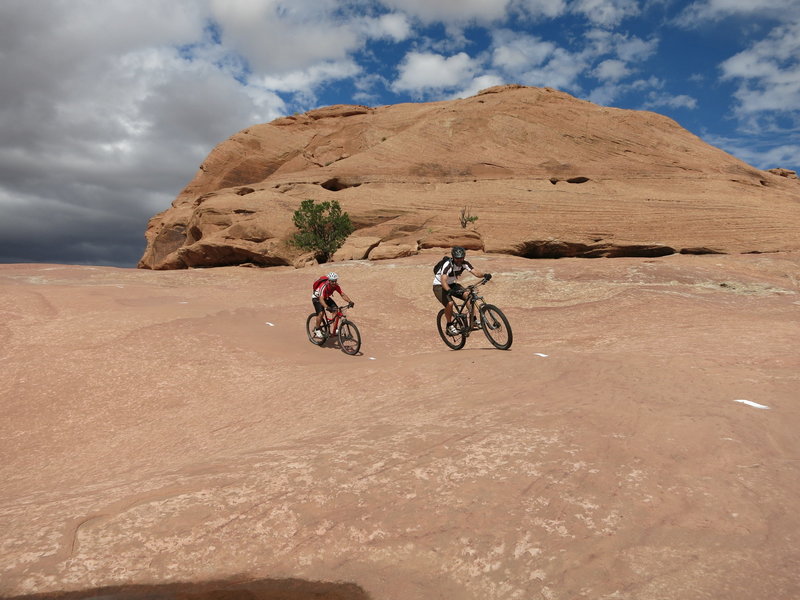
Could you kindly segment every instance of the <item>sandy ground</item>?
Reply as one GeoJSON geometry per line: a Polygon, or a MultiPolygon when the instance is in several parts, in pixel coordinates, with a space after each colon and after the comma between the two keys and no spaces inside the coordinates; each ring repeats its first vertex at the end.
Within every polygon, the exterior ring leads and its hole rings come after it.
{"type": "Polygon", "coordinates": [[[362,354],[351,358],[333,347],[316,348],[304,336],[312,280],[332,267],[314,270],[231,268],[161,272],[81,266],[0,264],[0,597],[85,590],[119,586],[105,595],[190,597],[249,598],[410,600],[565,599],[791,599],[800,597],[800,254],[727,255],[536,261],[493,255],[474,256],[475,267],[495,274],[483,295],[507,313],[515,335],[510,351],[495,350],[478,331],[459,352],[445,348],[435,329],[430,267],[442,252],[388,262],[335,263],[345,290],[357,303],[350,315],[363,332],[362,354]]]}

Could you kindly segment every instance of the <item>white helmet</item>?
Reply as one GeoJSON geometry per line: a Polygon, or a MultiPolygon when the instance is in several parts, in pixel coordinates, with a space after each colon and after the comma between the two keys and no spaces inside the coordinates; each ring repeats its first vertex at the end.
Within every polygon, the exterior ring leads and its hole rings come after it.
{"type": "Polygon", "coordinates": [[[335,283],[338,279],[338,274],[334,272],[330,272],[327,276],[329,280],[335,283]]]}

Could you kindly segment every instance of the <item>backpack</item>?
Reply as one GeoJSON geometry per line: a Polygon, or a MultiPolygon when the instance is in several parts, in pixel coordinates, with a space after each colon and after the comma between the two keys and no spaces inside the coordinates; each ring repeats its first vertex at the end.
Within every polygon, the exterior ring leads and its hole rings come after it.
{"type": "Polygon", "coordinates": [[[316,280],[313,284],[313,291],[317,291],[320,287],[328,281],[328,277],[326,276],[322,276],[316,280]]]}
{"type": "Polygon", "coordinates": [[[444,255],[441,260],[439,260],[433,268],[433,273],[436,274],[442,269],[446,261],[450,260],[450,256],[444,255]]]}

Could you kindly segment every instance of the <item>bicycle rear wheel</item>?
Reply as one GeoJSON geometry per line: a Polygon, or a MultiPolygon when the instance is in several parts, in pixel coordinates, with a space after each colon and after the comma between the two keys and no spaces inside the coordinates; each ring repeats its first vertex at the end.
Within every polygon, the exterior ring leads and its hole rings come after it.
{"type": "Polygon", "coordinates": [[[481,324],[482,328],[486,336],[493,345],[499,349],[507,349],[511,346],[513,339],[512,331],[508,321],[503,312],[494,305],[486,304],[480,308],[481,324]]]}
{"type": "MultiPolygon", "coordinates": [[[[308,316],[306,326],[307,334],[309,341],[318,346],[320,346],[324,344],[327,338],[326,336],[319,338],[314,335],[314,329],[316,322],[316,315],[317,314],[313,313],[308,316]]],[[[323,334],[325,331],[323,327],[323,334]]]]}
{"type": "Polygon", "coordinates": [[[340,324],[338,330],[338,337],[341,350],[349,355],[354,355],[359,352],[361,344],[361,338],[360,333],[356,325],[352,322],[344,319],[340,324]]]}
{"type": "Polygon", "coordinates": [[[446,329],[447,323],[445,317],[445,309],[441,309],[437,316],[437,328],[442,339],[448,347],[455,350],[459,350],[465,345],[466,339],[466,335],[462,332],[455,335],[448,333],[446,329]]]}

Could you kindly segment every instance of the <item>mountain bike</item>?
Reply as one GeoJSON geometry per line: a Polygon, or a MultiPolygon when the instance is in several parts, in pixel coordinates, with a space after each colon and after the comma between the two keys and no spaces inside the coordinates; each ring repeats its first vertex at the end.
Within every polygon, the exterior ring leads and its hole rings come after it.
{"type": "Polygon", "coordinates": [[[494,305],[486,303],[482,296],[478,295],[476,288],[487,283],[484,278],[480,282],[466,287],[468,295],[466,300],[459,302],[459,298],[453,297],[454,304],[452,316],[456,333],[447,332],[447,323],[445,317],[445,309],[440,310],[437,317],[437,326],[440,336],[447,346],[455,350],[462,349],[471,332],[481,328],[488,339],[496,348],[505,350],[510,348],[513,338],[511,327],[504,313],[494,305]],[[477,312],[477,318],[472,317],[477,312]]]}
{"type": "Polygon", "coordinates": [[[312,312],[307,318],[306,327],[308,339],[317,346],[322,346],[332,337],[337,337],[340,349],[348,355],[355,355],[360,351],[361,339],[360,333],[356,325],[346,317],[345,311],[352,307],[352,303],[341,306],[337,306],[334,314],[331,318],[326,314],[328,310],[324,310],[320,328],[323,337],[316,337],[314,331],[317,314],[312,312]]]}

